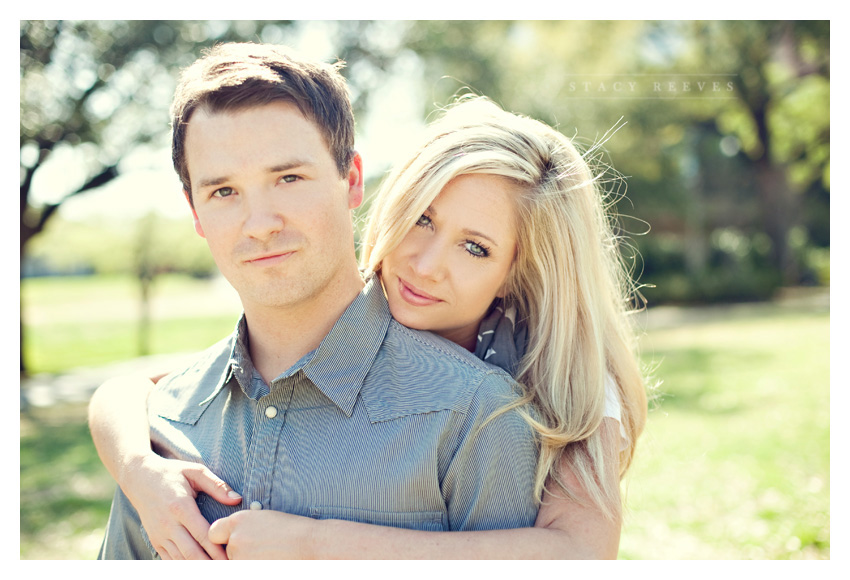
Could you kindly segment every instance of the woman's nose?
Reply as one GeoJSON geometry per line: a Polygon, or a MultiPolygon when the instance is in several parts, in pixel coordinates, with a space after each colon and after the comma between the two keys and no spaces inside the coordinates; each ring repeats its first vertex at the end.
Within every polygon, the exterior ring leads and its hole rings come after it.
{"type": "Polygon", "coordinates": [[[411,257],[411,268],[416,274],[422,278],[433,279],[440,279],[444,276],[445,268],[445,253],[439,243],[431,239],[428,243],[421,245],[411,257]]]}

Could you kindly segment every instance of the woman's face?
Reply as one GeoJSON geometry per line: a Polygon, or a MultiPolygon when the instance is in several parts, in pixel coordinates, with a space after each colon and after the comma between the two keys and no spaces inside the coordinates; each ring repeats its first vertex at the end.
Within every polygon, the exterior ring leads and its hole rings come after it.
{"type": "Polygon", "coordinates": [[[483,174],[473,174],[456,177],[441,192],[396,249],[383,259],[381,273],[390,309],[395,319],[409,328],[431,331],[473,351],[476,343],[478,326],[495,298],[501,296],[516,253],[515,209],[514,200],[519,192],[515,184],[503,177],[483,174]]]}

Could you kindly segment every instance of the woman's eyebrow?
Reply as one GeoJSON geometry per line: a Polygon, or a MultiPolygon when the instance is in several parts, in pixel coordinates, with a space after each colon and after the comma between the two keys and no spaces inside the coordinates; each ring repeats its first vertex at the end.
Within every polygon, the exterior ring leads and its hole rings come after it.
{"type": "Polygon", "coordinates": [[[476,230],[464,229],[463,232],[466,235],[474,236],[484,238],[494,245],[499,247],[499,245],[493,238],[486,234],[482,232],[476,230]]]}
{"type": "MultiPolygon", "coordinates": [[[[494,245],[498,247],[499,245],[492,237],[484,233],[477,230],[473,230],[465,227],[462,231],[464,235],[481,237],[487,240],[494,245]]],[[[425,210],[433,216],[437,216],[438,212],[435,211],[431,205],[425,210]]]]}

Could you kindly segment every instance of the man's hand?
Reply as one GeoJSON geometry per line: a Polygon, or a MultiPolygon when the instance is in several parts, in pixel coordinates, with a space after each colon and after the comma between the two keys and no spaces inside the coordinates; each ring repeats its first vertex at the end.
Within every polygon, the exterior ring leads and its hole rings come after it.
{"type": "Polygon", "coordinates": [[[209,538],[213,543],[226,545],[227,558],[237,560],[304,559],[316,559],[316,554],[311,548],[313,539],[320,522],[310,518],[268,510],[257,511],[245,510],[215,521],[209,529],[209,538]]]}
{"type": "Polygon", "coordinates": [[[227,505],[238,505],[242,497],[204,466],[196,463],[166,459],[151,453],[127,468],[125,476],[120,483],[122,489],[138,512],[152,545],[163,560],[182,559],[227,559],[223,548],[208,538],[209,524],[199,511],[195,500],[198,492],[204,492],[217,501],[227,505]]]}

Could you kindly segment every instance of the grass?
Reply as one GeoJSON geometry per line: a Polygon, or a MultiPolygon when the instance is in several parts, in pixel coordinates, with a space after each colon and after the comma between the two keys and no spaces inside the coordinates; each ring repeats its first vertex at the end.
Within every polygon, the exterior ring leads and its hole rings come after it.
{"type": "Polygon", "coordinates": [[[94,559],[102,541],[115,484],[100,462],[90,438],[85,418],[85,405],[64,405],[45,409],[33,408],[29,413],[21,415],[20,458],[20,559],[94,559]]]}
{"type": "MultiPolygon", "coordinates": [[[[100,365],[139,356],[139,290],[134,279],[124,276],[108,277],[82,277],[25,279],[21,291],[25,322],[24,347],[27,367],[30,373],[60,373],[69,368],[100,365]]],[[[150,306],[151,320],[148,354],[201,351],[232,331],[240,310],[233,291],[216,280],[195,279],[177,275],[164,275],[157,278],[153,287],[150,306]]]]}
{"type": "Polygon", "coordinates": [[[829,493],[829,313],[790,312],[777,308],[740,320],[710,322],[651,332],[644,338],[644,350],[659,364],[657,374],[663,381],[645,433],[639,443],[635,463],[628,480],[629,513],[620,550],[622,558],[703,558],[766,559],[829,558],[830,516],[829,493]]]}
{"type": "MultiPolygon", "coordinates": [[[[827,310],[756,306],[729,315],[648,331],[641,341],[646,363],[654,367],[661,383],[627,480],[628,513],[623,530],[620,557],[624,559],[829,559],[830,551],[829,314],[827,310]]],[[[114,484],[98,460],[87,431],[84,405],[32,409],[21,417],[21,559],[59,558],[90,559],[96,556],[103,534],[114,484]]],[[[37,351],[50,345],[50,352],[31,352],[32,360],[58,359],[63,349],[76,353],[63,360],[80,361],[85,349],[100,349],[106,359],[107,346],[97,346],[116,338],[98,338],[97,328],[107,331],[115,322],[104,316],[89,316],[98,309],[85,301],[103,304],[112,298],[84,285],[63,293],[91,329],[91,338],[56,328],[75,324],[68,312],[50,317],[36,311],[32,339],[37,351]]],[[[181,339],[207,344],[231,330],[235,316],[210,321],[199,313],[200,296],[219,304],[212,289],[195,281],[170,280],[170,299],[184,305],[158,318],[154,330],[158,348],[165,348],[166,335],[188,332],[181,339]]],[[[62,300],[50,305],[51,294],[42,308],[60,308],[62,300]]],[[[28,289],[31,303],[43,288],[28,289]]],[[[130,316],[123,321],[132,327],[130,316]]]]}

